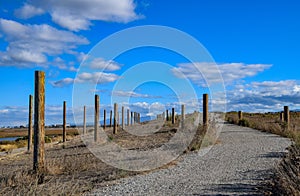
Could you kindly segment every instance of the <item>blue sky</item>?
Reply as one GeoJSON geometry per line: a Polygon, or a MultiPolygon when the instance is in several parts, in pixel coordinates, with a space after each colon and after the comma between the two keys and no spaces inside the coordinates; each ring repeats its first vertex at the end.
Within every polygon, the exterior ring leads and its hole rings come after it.
{"type": "MultiPolygon", "coordinates": [[[[142,84],[131,90],[122,90],[114,91],[117,83],[123,80],[128,81],[121,76],[136,66],[146,62],[161,62],[169,65],[170,72],[166,71],[165,76],[174,81],[184,80],[192,86],[201,103],[201,94],[207,92],[213,93],[214,89],[203,81],[201,74],[195,74],[199,69],[203,70],[203,75],[210,80],[220,82],[216,76],[220,72],[225,83],[226,100],[222,97],[215,96],[211,102],[218,111],[218,104],[226,102],[227,110],[240,110],[253,112],[278,111],[287,105],[294,109],[300,109],[300,86],[298,69],[300,48],[300,2],[296,0],[246,0],[242,1],[230,0],[135,0],[88,0],[84,1],[74,0],[55,1],[51,0],[13,0],[9,1],[0,1],[0,67],[1,71],[0,86],[1,95],[0,112],[0,126],[27,124],[28,95],[33,93],[34,70],[46,71],[46,124],[61,123],[62,103],[65,99],[68,104],[68,121],[72,122],[72,111],[81,113],[82,107],[73,103],[74,82],[80,85],[98,83],[93,89],[88,89],[81,97],[89,107],[88,113],[92,122],[93,107],[92,102],[94,93],[100,94],[102,108],[109,110],[112,100],[127,100],[123,105],[141,113],[145,116],[152,116],[170,107],[179,108],[179,103],[186,103],[191,111],[197,107],[188,94],[180,101],[179,95],[169,86],[154,81],[142,84]],[[116,32],[141,25],[160,25],[177,29],[191,36],[203,45],[214,60],[219,72],[211,71],[211,62],[191,62],[183,56],[172,51],[154,47],[145,47],[127,51],[113,59],[106,59],[99,51],[89,75],[80,75],[80,65],[84,59],[88,60],[88,54],[95,50],[97,43],[116,32]],[[99,75],[101,80],[95,81],[99,75]]],[[[140,71],[137,75],[142,79],[149,75],[149,71],[140,71]]],[[[153,63],[153,67],[162,72],[164,65],[153,63]]]]}

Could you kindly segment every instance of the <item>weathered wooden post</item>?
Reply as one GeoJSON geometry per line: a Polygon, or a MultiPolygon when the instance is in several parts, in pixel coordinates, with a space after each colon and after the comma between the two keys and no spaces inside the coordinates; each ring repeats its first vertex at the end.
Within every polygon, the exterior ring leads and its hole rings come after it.
{"type": "Polygon", "coordinates": [[[45,170],[45,155],[44,151],[45,135],[45,127],[44,129],[45,123],[45,73],[41,71],[35,71],[35,82],[34,103],[34,143],[33,164],[33,170],[37,173],[43,173],[45,170]]]}
{"type": "Polygon", "coordinates": [[[127,109],[127,126],[131,125],[130,124],[130,111],[131,110],[127,109]]]}
{"type": "Polygon", "coordinates": [[[134,121],[133,116],[133,112],[131,110],[131,125],[133,125],[133,119],[134,121]]]}
{"type": "Polygon", "coordinates": [[[125,129],[125,115],[124,106],[122,106],[122,129],[125,129]]]}
{"type": "Polygon", "coordinates": [[[30,152],[32,151],[32,137],[33,133],[31,132],[33,132],[32,121],[33,105],[33,96],[31,95],[29,95],[29,109],[28,124],[28,144],[27,151],[30,152]]]}
{"type": "Polygon", "coordinates": [[[209,120],[208,105],[208,94],[203,94],[203,125],[208,125],[209,120]]]}
{"type": "Polygon", "coordinates": [[[141,123],[141,115],[142,114],[138,113],[138,123],[141,123]]]}
{"type": "Polygon", "coordinates": [[[280,117],[280,122],[283,122],[284,120],[284,113],[282,112],[279,113],[280,117]]]}
{"type": "Polygon", "coordinates": [[[243,115],[242,111],[238,111],[238,116],[239,120],[242,120],[243,119],[243,115]]]}
{"type": "Polygon", "coordinates": [[[166,121],[169,121],[169,114],[167,109],[166,112],[166,121]]]}
{"type": "Polygon", "coordinates": [[[172,108],[172,124],[175,124],[175,108],[172,108]]]}
{"type": "Polygon", "coordinates": [[[287,125],[288,130],[289,128],[290,116],[289,111],[289,107],[288,106],[284,106],[284,121],[287,125]]]}
{"type": "Polygon", "coordinates": [[[163,112],[162,115],[162,119],[165,120],[165,112],[163,112]]]}
{"type": "Polygon", "coordinates": [[[112,127],[112,109],[110,112],[110,127],[112,127]]]}
{"type": "Polygon", "coordinates": [[[63,143],[66,142],[66,101],[64,101],[63,104],[63,143]]]}
{"type": "Polygon", "coordinates": [[[86,106],[84,106],[83,111],[83,134],[86,134],[86,106]]]}
{"type": "Polygon", "coordinates": [[[184,128],[185,114],[185,105],[182,104],[181,109],[181,128],[184,128]]]}
{"type": "Polygon", "coordinates": [[[94,141],[97,142],[98,140],[98,135],[99,119],[99,95],[95,95],[95,109],[94,116],[95,114],[94,123],[94,141]]]}
{"type": "Polygon", "coordinates": [[[113,134],[116,134],[117,132],[117,125],[118,111],[118,107],[117,103],[114,103],[114,119],[113,130],[113,134]]]}
{"type": "Polygon", "coordinates": [[[104,113],[103,120],[103,128],[105,131],[106,127],[106,110],[104,108],[103,113],[104,113]]]}

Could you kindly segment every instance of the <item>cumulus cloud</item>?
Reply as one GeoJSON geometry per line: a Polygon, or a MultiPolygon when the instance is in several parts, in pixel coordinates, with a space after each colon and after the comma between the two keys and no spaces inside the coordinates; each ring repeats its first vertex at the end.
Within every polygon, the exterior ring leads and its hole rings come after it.
{"type": "Polygon", "coordinates": [[[95,58],[90,64],[90,68],[93,69],[97,69],[103,71],[115,71],[120,69],[121,67],[121,65],[116,62],[112,60],[110,60],[106,61],[105,59],[101,58],[95,58]]]}
{"type": "Polygon", "coordinates": [[[137,19],[141,17],[141,16],[135,13],[136,5],[133,0],[84,0],[86,1],[78,0],[66,0],[62,1],[52,0],[28,0],[26,4],[22,7],[16,10],[16,16],[23,18],[28,18],[47,12],[51,15],[52,21],[63,27],[73,31],[86,30],[92,25],[92,21],[101,20],[99,21],[117,22],[126,23],[137,19]]]}
{"type": "Polygon", "coordinates": [[[293,109],[299,109],[300,105],[300,100],[299,81],[293,80],[285,80],[281,81],[273,81],[253,82],[249,84],[241,85],[236,86],[233,90],[227,91],[228,103],[228,110],[244,110],[252,112],[259,111],[281,111],[284,105],[289,105],[293,109]]]}
{"type": "Polygon", "coordinates": [[[233,63],[218,64],[210,63],[183,63],[178,65],[175,69],[174,67],[172,71],[174,75],[180,78],[186,77],[192,81],[196,84],[203,86],[211,85],[212,84],[225,82],[225,84],[229,84],[235,81],[248,77],[254,76],[259,73],[271,67],[271,65],[265,64],[255,64],[233,63]]]}
{"type": "Polygon", "coordinates": [[[142,98],[161,98],[161,96],[157,96],[146,94],[141,94],[131,91],[113,91],[112,94],[114,96],[127,97],[142,98]]]}
{"type": "Polygon", "coordinates": [[[53,81],[49,83],[54,87],[64,87],[70,85],[74,83],[88,83],[101,84],[113,82],[120,78],[119,77],[119,76],[115,74],[109,73],[99,72],[89,73],[86,72],[78,74],[78,75],[76,79],[69,78],[65,78],[61,80],[57,81],[53,81]]]}
{"type": "Polygon", "coordinates": [[[5,39],[8,43],[8,45],[5,52],[0,52],[0,65],[4,65],[7,66],[11,65],[15,66],[24,67],[33,66],[33,64],[37,64],[41,66],[47,66],[48,61],[48,56],[60,55],[66,52],[70,53],[79,45],[83,45],[89,43],[87,39],[68,31],[59,30],[45,24],[39,25],[24,25],[15,21],[3,19],[0,19],[0,31],[5,37],[5,39]]]}
{"type": "Polygon", "coordinates": [[[22,8],[15,10],[15,14],[18,18],[27,19],[32,17],[35,16],[44,14],[46,12],[43,9],[36,7],[33,6],[28,4],[25,4],[22,8]]]}

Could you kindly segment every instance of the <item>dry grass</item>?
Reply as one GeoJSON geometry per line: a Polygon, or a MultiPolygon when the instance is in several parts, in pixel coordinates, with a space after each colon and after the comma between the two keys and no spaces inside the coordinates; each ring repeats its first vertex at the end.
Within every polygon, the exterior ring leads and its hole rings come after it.
{"type": "MultiPolygon", "coordinates": [[[[5,158],[0,160],[0,195],[80,195],[96,187],[108,185],[117,179],[139,174],[143,174],[144,172],[125,171],[106,164],[92,154],[81,141],[79,136],[78,136],[64,144],[60,143],[46,148],[46,172],[41,176],[37,176],[31,171],[32,167],[32,154],[27,153],[19,155],[9,155],[5,158]],[[43,178],[43,183],[38,182],[43,178]]],[[[167,142],[176,133],[179,123],[173,125],[167,122],[158,132],[149,136],[135,136],[121,130],[114,136],[111,129],[106,130],[107,135],[116,143],[125,148],[141,150],[156,148],[167,142]]],[[[169,167],[176,164],[176,160],[162,167],[163,168],[169,167]]]]}
{"type": "MultiPolygon", "coordinates": [[[[28,129],[26,128],[16,128],[8,129],[4,128],[6,129],[0,129],[0,138],[11,137],[24,137],[28,135],[28,129]]],[[[58,135],[62,135],[62,128],[46,128],[45,131],[45,135],[48,136],[58,135]]],[[[78,130],[75,128],[67,128],[67,135],[78,135],[78,130]]]]}

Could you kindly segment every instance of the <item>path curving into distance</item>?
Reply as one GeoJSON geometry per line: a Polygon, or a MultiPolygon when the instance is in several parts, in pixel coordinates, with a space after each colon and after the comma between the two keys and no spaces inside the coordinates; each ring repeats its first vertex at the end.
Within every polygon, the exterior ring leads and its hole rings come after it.
{"type": "Polygon", "coordinates": [[[289,139],[283,138],[273,134],[265,133],[252,129],[229,124],[225,124],[219,138],[219,142],[213,146],[209,152],[205,154],[205,149],[200,150],[198,153],[191,153],[183,156],[183,159],[174,167],[157,171],[144,175],[140,175],[122,179],[116,181],[114,185],[93,190],[90,194],[103,195],[184,195],[201,195],[236,194],[241,195],[245,194],[258,195],[262,194],[262,190],[257,188],[262,183],[269,178],[272,172],[270,170],[274,168],[283,155],[287,148],[291,143],[289,139]]]}

